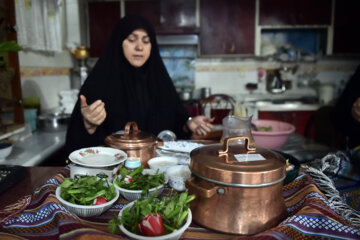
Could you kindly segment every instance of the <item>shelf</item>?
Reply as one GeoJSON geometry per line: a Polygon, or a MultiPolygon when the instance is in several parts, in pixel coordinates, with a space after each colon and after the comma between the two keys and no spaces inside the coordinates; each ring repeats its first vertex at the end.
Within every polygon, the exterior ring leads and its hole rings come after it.
{"type": "Polygon", "coordinates": [[[5,130],[1,128],[0,131],[0,141],[4,139],[8,138],[16,134],[23,132],[25,129],[25,128],[24,124],[13,124],[11,125],[5,126],[5,130]]]}

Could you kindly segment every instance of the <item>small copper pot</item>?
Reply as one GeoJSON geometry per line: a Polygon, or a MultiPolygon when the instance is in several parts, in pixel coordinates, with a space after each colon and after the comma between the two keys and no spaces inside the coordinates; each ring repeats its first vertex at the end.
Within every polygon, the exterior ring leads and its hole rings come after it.
{"type": "Polygon", "coordinates": [[[245,137],[233,137],[225,139],[223,144],[214,144],[198,148],[192,151],[190,155],[190,167],[193,177],[186,181],[186,185],[190,193],[196,195],[195,199],[191,204],[191,208],[193,216],[193,220],[200,225],[217,231],[234,234],[252,235],[266,230],[276,225],[286,217],[287,213],[282,193],[283,181],[286,175],[286,160],[280,155],[272,151],[261,148],[255,148],[255,146],[249,146],[249,138],[245,137]],[[235,142],[239,140],[244,142],[244,144],[229,145],[230,142],[235,142]]]}
{"type": "Polygon", "coordinates": [[[140,131],[137,124],[134,122],[128,122],[125,127],[124,134],[115,133],[106,137],[105,142],[107,146],[115,148],[125,151],[129,157],[140,158],[142,164],[148,169],[148,163],[147,165],[148,160],[156,156],[156,148],[160,143],[152,134],[140,131]]]}

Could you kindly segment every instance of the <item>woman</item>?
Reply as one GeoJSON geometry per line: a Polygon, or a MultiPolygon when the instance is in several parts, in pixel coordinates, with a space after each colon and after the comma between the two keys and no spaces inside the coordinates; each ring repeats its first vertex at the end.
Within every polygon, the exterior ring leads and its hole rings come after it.
{"type": "Polygon", "coordinates": [[[91,73],[80,90],[80,97],[74,108],[69,125],[66,138],[66,142],[68,153],[84,147],[103,145],[105,137],[116,131],[124,129],[125,124],[130,121],[135,121],[141,130],[157,135],[160,131],[168,129],[174,132],[178,138],[188,138],[194,132],[200,135],[204,135],[212,129],[212,119],[202,116],[190,118],[182,104],[160,56],[154,31],[150,23],[142,17],[136,16],[126,16],[120,20],[112,33],[102,54],[91,73]]]}
{"type": "Polygon", "coordinates": [[[347,141],[345,145],[346,148],[353,148],[360,145],[360,66],[358,66],[354,74],[350,79],[346,85],[344,90],[340,96],[333,110],[332,114],[333,120],[334,118],[336,128],[341,130],[347,141]]]}

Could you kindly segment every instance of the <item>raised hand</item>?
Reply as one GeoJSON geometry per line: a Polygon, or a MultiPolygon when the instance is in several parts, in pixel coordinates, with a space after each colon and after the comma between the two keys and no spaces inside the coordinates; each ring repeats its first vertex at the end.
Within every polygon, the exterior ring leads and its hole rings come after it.
{"type": "Polygon", "coordinates": [[[95,102],[90,105],[87,104],[86,98],[84,95],[80,95],[80,101],[81,101],[80,105],[81,109],[81,113],[83,117],[84,124],[89,134],[93,134],[98,126],[99,126],[103,123],[106,118],[105,103],[100,100],[95,101],[95,102]]]}
{"type": "Polygon", "coordinates": [[[192,132],[197,134],[198,135],[205,135],[209,132],[210,132],[213,127],[213,125],[211,124],[214,120],[214,118],[209,118],[205,116],[201,115],[193,118],[187,122],[188,127],[192,132]]]}
{"type": "Polygon", "coordinates": [[[360,97],[353,103],[352,110],[352,115],[356,121],[360,122],[360,97]]]}

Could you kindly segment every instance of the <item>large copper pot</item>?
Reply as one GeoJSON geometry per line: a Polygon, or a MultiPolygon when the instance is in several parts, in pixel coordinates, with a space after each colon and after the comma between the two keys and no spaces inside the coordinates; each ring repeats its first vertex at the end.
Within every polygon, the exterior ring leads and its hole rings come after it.
{"type": "Polygon", "coordinates": [[[141,131],[138,129],[138,125],[134,122],[128,122],[125,127],[124,133],[115,133],[110,135],[106,137],[105,142],[108,146],[122,150],[126,152],[129,158],[140,158],[142,164],[148,169],[148,163],[147,165],[148,160],[156,156],[156,148],[158,144],[161,144],[157,140],[152,134],[141,131]]]}
{"type": "Polygon", "coordinates": [[[249,145],[249,138],[245,137],[234,137],[225,139],[223,144],[214,144],[198,148],[193,150],[190,155],[190,168],[194,177],[187,180],[186,185],[190,193],[196,195],[196,199],[190,205],[193,215],[193,220],[200,225],[217,231],[234,234],[252,235],[266,230],[276,225],[286,217],[287,213],[282,193],[283,181],[286,175],[286,161],[281,155],[272,151],[261,148],[256,148],[249,145]],[[245,144],[228,144],[238,140],[243,141],[245,144]]]}

